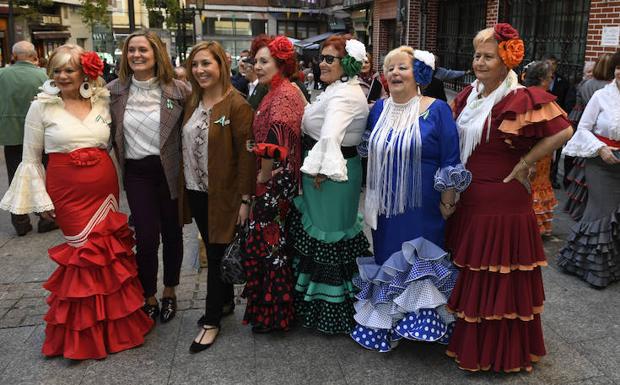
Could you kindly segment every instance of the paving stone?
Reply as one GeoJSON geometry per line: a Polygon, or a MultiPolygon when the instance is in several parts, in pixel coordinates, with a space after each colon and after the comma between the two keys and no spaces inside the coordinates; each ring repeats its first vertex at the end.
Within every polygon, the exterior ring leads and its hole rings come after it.
{"type": "Polygon", "coordinates": [[[576,349],[595,365],[609,378],[620,384],[620,350],[618,346],[618,338],[614,336],[609,336],[595,340],[583,341],[576,344],[576,349]]]}
{"type": "Polygon", "coordinates": [[[0,378],[0,385],[76,385],[80,384],[88,367],[96,361],[91,360],[87,361],[78,361],[68,360],[61,357],[51,358],[45,358],[41,353],[41,348],[44,338],[44,326],[38,326],[31,334],[29,338],[22,344],[23,348],[16,351],[7,367],[0,378]]]}
{"type": "MultiPolygon", "coordinates": [[[[27,327],[20,327],[16,328],[0,329],[0,379],[4,377],[3,373],[9,364],[15,357],[17,352],[23,349],[24,345],[35,329],[32,325],[27,327]]],[[[10,371],[13,368],[9,368],[10,371]]]]}

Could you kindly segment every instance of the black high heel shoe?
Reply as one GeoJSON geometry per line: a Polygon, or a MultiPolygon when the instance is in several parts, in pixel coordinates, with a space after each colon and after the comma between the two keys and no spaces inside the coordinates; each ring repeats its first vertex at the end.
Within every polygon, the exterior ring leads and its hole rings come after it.
{"type": "Polygon", "coordinates": [[[159,305],[158,303],[154,304],[149,304],[145,303],[142,309],[153,321],[156,321],[157,317],[160,313],[159,305]]]}
{"type": "Polygon", "coordinates": [[[161,303],[160,320],[163,323],[169,322],[171,320],[175,317],[177,308],[177,304],[176,297],[165,297],[161,299],[161,303]]]}
{"type": "Polygon", "coordinates": [[[193,341],[189,349],[190,353],[194,354],[205,350],[212,346],[216,339],[219,334],[219,327],[210,325],[203,325],[201,334],[199,336],[198,341],[200,342],[193,341]],[[210,343],[204,344],[200,344],[206,333],[210,330],[218,330],[218,335],[217,333],[215,337],[210,343]]]}

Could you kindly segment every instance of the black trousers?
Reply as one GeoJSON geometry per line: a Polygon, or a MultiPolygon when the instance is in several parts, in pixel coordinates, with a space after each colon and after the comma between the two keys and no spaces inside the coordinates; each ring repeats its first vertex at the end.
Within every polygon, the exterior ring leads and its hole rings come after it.
{"type": "Polygon", "coordinates": [[[160,236],[163,244],[163,264],[164,271],[163,282],[166,287],[173,287],[178,285],[183,257],[183,247],[182,228],[179,224],[178,217],[178,201],[171,199],[168,186],[159,156],[149,156],[139,160],[126,160],[124,184],[130,209],[132,214],[136,234],[138,275],[143,287],[145,298],[154,296],[157,291],[158,255],[160,236]]]}
{"type": "Polygon", "coordinates": [[[218,244],[209,242],[208,231],[208,193],[189,190],[187,192],[189,204],[192,214],[207,249],[208,268],[207,277],[207,291],[205,311],[205,324],[219,326],[222,316],[222,310],[224,305],[233,303],[234,297],[234,286],[221,281],[220,270],[221,261],[228,244],[218,244]]]}

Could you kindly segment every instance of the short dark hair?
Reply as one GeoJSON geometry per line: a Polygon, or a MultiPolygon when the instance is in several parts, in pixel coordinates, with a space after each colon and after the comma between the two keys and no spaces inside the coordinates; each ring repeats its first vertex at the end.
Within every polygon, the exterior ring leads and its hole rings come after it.
{"type": "Polygon", "coordinates": [[[544,56],[543,60],[548,61],[553,61],[557,63],[559,60],[555,55],[551,54],[548,54],[544,56]]]}
{"type": "Polygon", "coordinates": [[[533,62],[527,65],[525,69],[525,76],[523,82],[526,87],[536,86],[540,86],[545,79],[549,74],[551,70],[551,65],[546,61],[541,61],[533,62]]]}
{"type": "Polygon", "coordinates": [[[612,56],[611,61],[611,68],[612,76],[613,78],[613,73],[619,66],[620,68],[620,50],[619,50],[612,56]]]}

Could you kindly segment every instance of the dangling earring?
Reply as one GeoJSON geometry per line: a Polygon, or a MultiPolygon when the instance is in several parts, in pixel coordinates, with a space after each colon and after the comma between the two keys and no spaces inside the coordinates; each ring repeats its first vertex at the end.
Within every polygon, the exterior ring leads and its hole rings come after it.
{"type": "Polygon", "coordinates": [[[349,76],[347,75],[343,75],[342,77],[341,75],[340,81],[344,83],[348,82],[349,80],[349,76]]]}
{"type": "Polygon", "coordinates": [[[53,80],[49,79],[43,83],[42,88],[45,93],[52,95],[57,95],[60,91],[58,87],[56,87],[55,83],[53,80]]]}
{"type": "Polygon", "coordinates": [[[80,85],[79,92],[82,97],[86,99],[90,98],[92,95],[92,88],[90,84],[88,82],[88,78],[85,78],[84,82],[80,85]]]}

